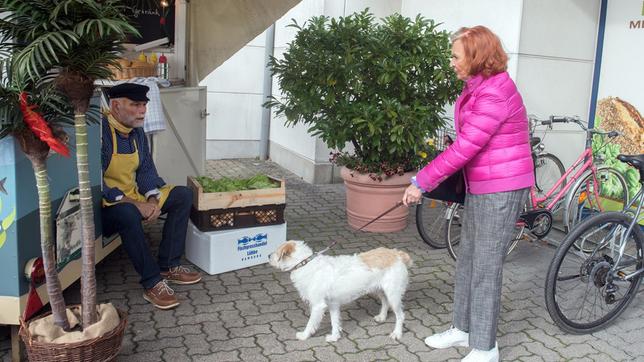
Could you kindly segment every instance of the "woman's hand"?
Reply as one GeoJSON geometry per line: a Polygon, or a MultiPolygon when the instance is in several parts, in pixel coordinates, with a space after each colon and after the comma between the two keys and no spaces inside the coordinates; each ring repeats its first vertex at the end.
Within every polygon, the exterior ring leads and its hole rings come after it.
{"type": "Polygon", "coordinates": [[[416,186],[412,184],[406,189],[402,199],[403,205],[408,206],[414,204],[418,204],[422,197],[422,190],[420,189],[416,186]]]}

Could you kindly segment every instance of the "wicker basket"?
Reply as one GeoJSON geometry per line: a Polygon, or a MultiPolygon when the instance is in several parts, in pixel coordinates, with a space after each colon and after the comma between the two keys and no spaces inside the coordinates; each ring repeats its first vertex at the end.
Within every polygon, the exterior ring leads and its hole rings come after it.
{"type": "MultiPolygon", "coordinates": [[[[21,327],[19,332],[26,347],[29,361],[56,362],[68,361],[79,362],[83,361],[102,362],[112,361],[119,353],[121,346],[125,328],[127,324],[127,314],[123,311],[117,308],[120,319],[120,321],[116,328],[102,336],[92,339],[79,342],[69,343],[51,343],[38,341],[32,338],[28,328],[30,321],[25,322],[21,320],[21,327]]],[[[52,313],[50,312],[36,318],[42,318],[52,313]]],[[[70,306],[73,308],[78,306],[70,306]]]]}

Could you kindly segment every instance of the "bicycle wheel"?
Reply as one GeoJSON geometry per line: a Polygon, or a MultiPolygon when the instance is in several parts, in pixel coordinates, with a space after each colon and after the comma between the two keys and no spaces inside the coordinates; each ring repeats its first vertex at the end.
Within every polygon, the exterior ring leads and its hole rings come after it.
{"type": "Polygon", "coordinates": [[[446,220],[445,215],[449,205],[448,203],[423,197],[420,203],[416,207],[416,226],[422,240],[431,247],[438,249],[446,248],[446,243],[444,237],[444,229],[446,226],[446,220]]]}
{"type": "Polygon", "coordinates": [[[635,227],[627,237],[625,234],[632,219],[621,212],[607,212],[590,217],[573,229],[559,246],[549,267],[546,279],[545,292],[547,310],[557,326],[567,332],[577,334],[591,333],[607,325],[617,318],[634,298],[641,282],[642,273],[625,280],[625,277],[643,268],[642,244],[644,240],[644,235],[639,227],[635,227]],[[619,258],[619,248],[621,239],[626,241],[623,256],[619,258]],[[581,244],[584,249],[591,249],[591,253],[585,253],[576,249],[575,244],[581,244]]]}
{"type": "Polygon", "coordinates": [[[568,232],[583,220],[604,210],[607,200],[612,200],[619,204],[626,205],[628,201],[628,191],[626,181],[619,171],[609,167],[601,167],[597,169],[597,184],[592,173],[588,172],[579,179],[570,191],[566,198],[567,204],[565,208],[563,222],[567,232],[568,232]],[[600,195],[600,199],[597,198],[596,193],[600,195]]]}
{"type": "MultiPolygon", "coordinates": [[[[556,156],[547,153],[537,155],[534,161],[535,183],[534,189],[537,197],[540,198],[544,197],[556,184],[565,173],[565,169],[561,161],[556,156]]],[[[551,195],[556,195],[566,184],[566,180],[564,180],[551,195]]]]}
{"type": "MultiPolygon", "coordinates": [[[[458,251],[459,248],[462,225],[463,205],[457,204],[452,204],[452,209],[447,211],[448,220],[446,221],[445,234],[445,238],[449,255],[455,260],[457,259],[458,251]]],[[[506,255],[510,254],[516,247],[519,241],[523,238],[525,229],[525,224],[517,222],[516,231],[515,235],[508,245],[506,255]]]]}

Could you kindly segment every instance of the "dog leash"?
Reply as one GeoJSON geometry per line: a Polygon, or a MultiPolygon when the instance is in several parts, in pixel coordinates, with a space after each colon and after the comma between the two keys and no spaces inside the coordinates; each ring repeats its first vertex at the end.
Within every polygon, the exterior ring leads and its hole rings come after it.
{"type": "MultiPolygon", "coordinates": [[[[323,254],[332,248],[337,244],[337,240],[335,240],[324,249],[318,252],[313,254],[297,264],[293,267],[284,271],[292,271],[297,269],[305,265],[312,260],[318,256],[323,254]]],[[[396,204],[373,219],[358,229],[356,231],[361,231],[365,228],[389,213],[404,204],[402,201],[398,201],[396,204]]]]}

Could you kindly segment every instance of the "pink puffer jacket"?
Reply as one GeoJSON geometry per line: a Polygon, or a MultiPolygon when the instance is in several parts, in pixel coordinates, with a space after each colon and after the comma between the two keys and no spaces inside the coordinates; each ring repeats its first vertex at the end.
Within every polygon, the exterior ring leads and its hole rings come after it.
{"type": "Polygon", "coordinates": [[[513,81],[505,71],[486,78],[480,75],[470,78],[455,105],[455,124],[457,136],[456,141],[417,174],[416,181],[420,187],[427,191],[432,190],[445,179],[463,167],[468,191],[473,194],[483,194],[516,190],[529,187],[534,184],[533,164],[529,142],[529,127],[525,108],[521,97],[513,81]]]}

